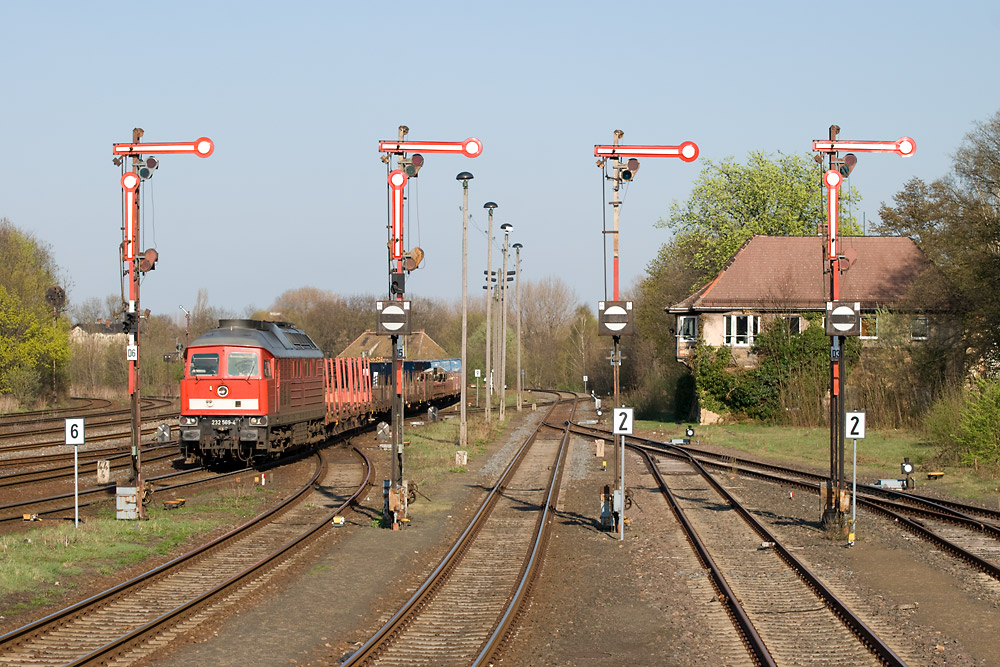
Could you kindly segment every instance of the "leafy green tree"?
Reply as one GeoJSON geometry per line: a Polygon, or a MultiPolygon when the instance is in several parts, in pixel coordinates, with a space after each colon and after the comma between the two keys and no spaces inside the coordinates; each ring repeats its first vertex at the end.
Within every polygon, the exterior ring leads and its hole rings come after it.
{"type": "Polygon", "coordinates": [[[57,283],[57,268],[48,248],[29,234],[18,229],[4,217],[0,222],[0,394],[12,394],[20,400],[31,401],[40,397],[46,391],[55,393],[57,385],[63,376],[69,358],[68,327],[64,318],[53,318],[53,309],[45,300],[46,291],[57,283]]]}
{"type": "MultiPolygon", "coordinates": [[[[717,274],[741,246],[754,235],[814,235],[826,222],[821,183],[822,167],[809,156],[778,154],[774,157],[762,152],[750,152],[746,164],[738,164],[731,157],[718,162],[706,161],[687,201],[673,205],[667,218],[656,224],[674,231],[675,254],[686,255],[686,264],[695,274],[696,282],[688,287],[693,289],[717,274]]],[[[841,219],[841,233],[846,234],[858,233],[858,226],[849,213],[841,219]]],[[[848,207],[860,199],[852,189],[842,189],[842,206],[848,207]]]]}
{"type": "Polygon", "coordinates": [[[12,393],[21,400],[29,400],[37,398],[47,384],[44,379],[51,376],[53,361],[60,370],[69,361],[69,348],[66,327],[58,327],[48,318],[42,319],[22,302],[17,294],[0,285],[0,394],[12,393]]]}
{"type": "Polygon", "coordinates": [[[892,207],[883,203],[880,212],[881,221],[874,229],[880,233],[913,237],[925,253],[939,268],[949,280],[920,286],[920,291],[948,288],[954,291],[947,295],[951,304],[964,314],[965,346],[970,352],[969,363],[980,371],[995,375],[1000,373],[1000,271],[1000,111],[969,133],[955,155],[952,173],[929,184],[914,178],[896,195],[892,207]]]}

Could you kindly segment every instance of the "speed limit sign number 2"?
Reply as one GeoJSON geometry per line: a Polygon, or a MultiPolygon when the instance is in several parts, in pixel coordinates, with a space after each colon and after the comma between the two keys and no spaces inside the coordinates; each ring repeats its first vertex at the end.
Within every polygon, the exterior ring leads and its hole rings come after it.
{"type": "Polygon", "coordinates": [[[845,416],[845,437],[849,439],[865,439],[865,412],[848,412],[845,416]]]}
{"type": "Polygon", "coordinates": [[[613,413],[613,433],[616,435],[629,435],[633,434],[633,423],[634,409],[630,408],[614,408],[613,413]]]}

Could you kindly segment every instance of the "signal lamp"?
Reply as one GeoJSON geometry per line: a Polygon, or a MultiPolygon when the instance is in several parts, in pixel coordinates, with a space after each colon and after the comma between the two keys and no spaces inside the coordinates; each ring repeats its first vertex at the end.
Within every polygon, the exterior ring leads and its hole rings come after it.
{"type": "Polygon", "coordinates": [[[155,265],[158,259],[158,252],[154,249],[147,249],[141,256],[139,267],[140,272],[144,273],[155,269],[155,265]]]}
{"type": "Polygon", "coordinates": [[[157,158],[153,156],[149,156],[139,165],[138,174],[141,180],[147,180],[152,178],[154,172],[158,167],[158,162],[157,158]]]}
{"type": "Polygon", "coordinates": [[[412,271],[418,268],[424,257],[424,253],[422,249],[418,247],[414,247],[411,251],[403,254],[403,268],[407,271],[412,271]]]}
{"type": "Polygon", "coordinates": [[[844,156],[844,159],[838,170],[843,177],[849,177],[857,163],[857,158],[853,153],[849,153],[844,156]]]}
{"type": "Polygon", "coordinates": [[[408,177],[417,177],[418,173],[424,162],[424,159],[421,154],[417,153],[411,157],[403,160],[404,171],[408,177]]]}
{"type": "Polygon", "coordinates": [[[630,181],[634,179],[635,175],[639,168],[640,164],[638,160],[634,158],[630,158],[624,167],[620,171],[620,178],[624,181],[630,181]]]}

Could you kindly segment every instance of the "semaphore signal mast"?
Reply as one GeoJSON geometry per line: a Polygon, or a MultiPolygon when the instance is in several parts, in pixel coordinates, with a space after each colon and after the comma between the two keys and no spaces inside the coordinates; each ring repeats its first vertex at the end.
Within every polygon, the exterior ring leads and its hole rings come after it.
{"type": "Polygon", "coordinates": [[[214,152],[214,144],[208,137],[201,137],[192,142],[139,143],[144,133],[141,128],[134,128],[131,143],[113,143],[114,164],[124,167],[120,182],[123,193],[123,217],[121,255],[124,266],[122,276],[128,282],[128,295],[122,327],[128,338],[126,353],[129,370],[128,386],[131,404],[132,473],[130,483],[135,487],[137,518],[146,519],[143,501],[144,494],[141,465],[140,356],[140,317],[148,317],[148,311],[140,311],[140,275],[154,269],[158,258],[158,252],[152,248],[139,253],[140,241],[139,213],[140,209],[140,184],[152,177],[160,162],[153,154],[193,154],[206,159],[214,152]],[[132,164],[125,166],[126,158],[131,158],[132,164]]]}

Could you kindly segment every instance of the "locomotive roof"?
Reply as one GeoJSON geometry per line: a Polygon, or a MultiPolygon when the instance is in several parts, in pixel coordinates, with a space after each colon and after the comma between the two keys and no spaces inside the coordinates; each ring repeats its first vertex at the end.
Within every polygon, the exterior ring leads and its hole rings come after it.
{"type": "Polygon", "coordinates": [[[225,345],[259,347],[266,349],[277,358],[321,358],[323,355],[316,344],[302,331],[289,322],[277,322],[261,320],[227,319],[219,321],[219,328],[205,332],[193,341],[189,347],[216,345],[225,345]]]}

